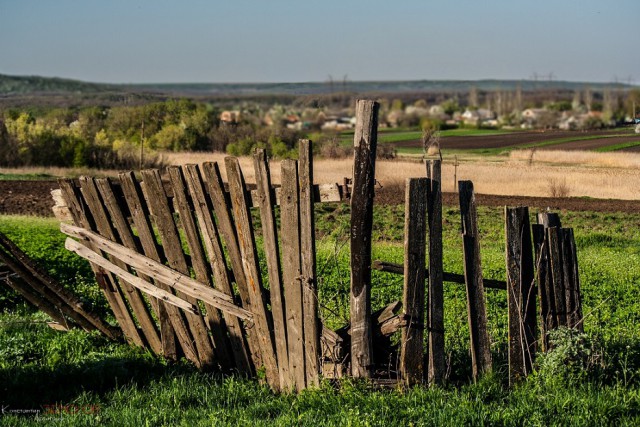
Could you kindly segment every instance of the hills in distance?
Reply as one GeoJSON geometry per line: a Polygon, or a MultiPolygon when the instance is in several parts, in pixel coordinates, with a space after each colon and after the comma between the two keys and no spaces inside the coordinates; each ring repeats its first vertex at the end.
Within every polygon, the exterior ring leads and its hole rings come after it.
{"type": "Polygon", "coordinates": [[[490,92],[504,90],[514,90],[519,86],[523,91],[548,90],[570,91],[588,88],[597,91],[605,89],[629,89],[637,86],[622,83],[576,82],[557,80],[501,80],[495,79],[473,80],[418,80],[396,81],[344,81],[340,80],[321,82],[283,83],[193,83],[115,84],[94,83],[54,77],[28,76],[13,76],[0,74],[0,97],[44,94],[83,95],[105,93],[137,93],[162,94],[176,96],[221,96],[308,95],[346,92],[355,93],[385,93],[432,92],[445,93],[468,92],[473,86],[479,91],[490,92]]]}

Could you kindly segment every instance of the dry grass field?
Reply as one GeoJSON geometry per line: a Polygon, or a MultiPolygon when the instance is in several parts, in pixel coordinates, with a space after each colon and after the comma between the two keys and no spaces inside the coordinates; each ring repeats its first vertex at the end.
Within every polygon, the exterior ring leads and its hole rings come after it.
{"type": "MultiPolygon", "coordinates": [[[[602,153],[571,151],[534,151],[532,161],[531,150],[512,151],[510,157],[490,156],[457,157],[459,166],[454,168],[454,159],[445,157],[443,164],[443,191],[454,190],[454,174],[457,170],[457,180],[472,180],[478,193],[501,195],[514,195],[544,197],[588,197],[609,199],[640,200],[640,154],[630,153],[602,153]]],[[[425,176],[425,167],[420,161],[410,159],[378,160],[376,178],[382,186],[402,184],[406,178],[425,176]]],[[[319,183],[342,182],[343,178],[351,176],[352,160],[348,159],[315,159],[314,180],[319,183]]],[[[224,162],[225,153],[172,153],[167,155],[167,160],[172,164],[200,163],[210,161],[224,162]]],[[[254,182],[252,160],[248,157],[240,160],[248,182],[254,182]]],[[[279,161],[273,161],[271,167],[274,183],[279,183],[279,161]]]]}

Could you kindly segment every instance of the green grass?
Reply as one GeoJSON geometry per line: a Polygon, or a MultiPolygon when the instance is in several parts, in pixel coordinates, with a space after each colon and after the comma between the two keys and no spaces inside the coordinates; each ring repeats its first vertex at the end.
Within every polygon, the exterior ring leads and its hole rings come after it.
{"type": "Polygon", "coordinates": [[[12,174],[0,173],[0,181],[23,180],[49,180],[54,178],[54,176],[49,174],[43,173],[14,173],[12,174]]]}
{"type": "MultiPolygon", "coordinates": [[[[496,372],[473,385],[470,381],[465,287],[454,284],[445,284],[446,353],[450,369],[448,384],[442,388],[401,390],[373,390],[366,385],[347,381],[294,395],[276,395],[255,381],[199,372],[186,362],[170,364],[144,351],[80,331],[62,333],[51,330],[44,323],[46,316],[32,310],[3,289],[0,319],[0,404],[13,410],[34,409],[42,411],[38,417],[14,414],[0,416],[0,425],[31,425],[56,422],[61,425],[512,425],[637,425],[640,421],[640,306],[636,291],[640,281],[640,219],[635,215],[617,213],[561,212],[562,224],[575,228],[582,285],[586,335],[558,337],[558,350],[538,359],[537,371],[513,391],[505,387],[507,335],[506,298],[503,291],[487,290],[489,326],[496,372]]],[[[349,205],[340,204],[317,205],[319,294],[322,318],[329,327],[341,327],[348,317],[349,285],[349,205]]],[[[0,216],[0,229],[58,278],[90,301],[102,300],[83,261],[65,251],[55,220],[0,216]],[[83,285],[78,286],[77,277],[82,277],[83,285]]],[[[403,206],[385,206],[374,209],[373,257],[394,262],[403,262],[403,206]]],[[[484,277],[505,279],[502,209],[479,207],[479,217],[484,277]]],[[[458,207],[444,206],[444,262],[446,272],[463,273],[458,207]]],[[[372,305],[375,309],[401,297],[402,277],[373,271],[372,305]]]]}

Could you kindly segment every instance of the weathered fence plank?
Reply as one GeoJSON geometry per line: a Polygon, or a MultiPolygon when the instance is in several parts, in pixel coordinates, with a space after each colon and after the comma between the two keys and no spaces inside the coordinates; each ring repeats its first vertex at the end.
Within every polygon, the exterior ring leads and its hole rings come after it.
{"type": "Polygon", "coordinates": [[[427,194],[428,180],[424,178],[407,179],[405,199],[404,259],[403,313],[408,325],[402,328],[400,359],[400,376],[404,384],[409,386],[422,383],[424,377],[425,285],[426,244],[427,222],[427,194]]]}
{"type": "Polygon", "coordinates": [[[243,267],[246,278],[251,310],[254,315],[254,320],[257,338],[260,343],[260,348],[267,381],[274,391],[280,389],[279,375],[272,333],[272,322],[264,299],[262,281],[258,264],[257,252],[250,213],[247,203],[247,193],[241,169],[237,158],[227,157],[225,161],[229,183],[231,202],[243,267]]]}
{"type": "Polygon", "coordinates": [[[432,160],[427,163],[427,203],[429,244],[429,267],[425,274],[428,279],[428,363],[427,380],[429,384],[442,384],[445,375],[444,328],[444,297],[443,284],[444,276],[443,267],[442,214],[441,169],[441,160],[432,160]]]}
{"type": "MultiPolygon", "coordinates": [[[[142,249],[142,253],[156,262],[161,262],[164,255],[161,251],[161,247],[157,244],[150,219],[150,213],[143,196],[141,187],[132,172],[119,174],[120,184],[142,249]]],[[[159,302],[157,308],[159,320],[163,355],[169,359],[176,360],[177,356],[176,339],[185,354],[190,350],[185,351],[183,347],[190,347],[192,339],[182,313],[173,306],[159,302]]],[[[156,281],[157,286],[166,291],[171,291],[167,285],[156,281]]]]}
{"type": "Polygon", "coordinates": [[[570,289],[572,296],[572,305],[569,312],[570,327],[583,331],[583,322],[581,300],[580,282],[579,277],[577,253],[573,229],[569,228],[570,229],[564,229],[563,243],[565,251],[568,253],[568,261],[572,267],[569,269],[570,279],[570,289]]]}
{"type": "Polygon", "coordinates": [[[508,312],[509,378],[510,385],[514,385],[519,380],[528,375],[531,371],[536,351],[535,347],[537,327],[536,322],[536,310],[534,288],[534,271],[528,207],[511,208],[505,207],[505,232],[506,240],[505,247],[506,259],[508,312]]]}
{"type": "Polygon", "coordinates": [[[356,106],[356,126],[354,136],[354,150],[353,193],[351,197],[350,247],[351,251],[351,288],[350,309],[352,328],[351,357],[352,376],[369,378],[372,373],[373,364],[372,345],[372,336],[370,316],[371,312],[371,230],[373,218],[373,206],[375,175],[375,165],[377,142],[378,112],[379,105],[376,101],[358,100],[356,106]]]}
{"type": "Polygon", "coordinates": [[[555,305],[555,313],[556,321],[558,326],[567,326],[567,318],[564,285],[562,258],[562,251],[560,235],[560,228],[556,227],[551,227],[546,229],[548,246],[549,246],[550,274],[555,305]]]}
{"type": "MultiPolygon", "coordinates": [[[[110,236],[105,236],[132,249],[137,249],[133,236],[117,202],[108,179],[95,179],[94,183],[99,192],[105,207],[113,224],[114,228],[108,227],[105,229],[110,236]],[[117,232],[118,239],[114,239],[117,232]]],[[[161,338],[155,322],[152,318],[142,296],[139,292],[128,289],[130,303],[134,309],[134,312],[141,326],[146,339],[153,352],[157,354],[162,354],[162,347],[161,338]]],[[[126,269],[126,265],[120,264],[118,267],[126,269]]]]}
{"type": "Polygon", "coordinates": [[[252,320],[253,316],[250,312],[236,305],[231,297],[215,289],[205,285],[185,274],[181,273],[154,260],[102,237],[98,234],[79,227],[67,224],[61,224],[60,229],[63,233],[71,237],[89,240],[94,247],[114,257],[155,280],[167,284],[173,289],[191,298],[198,299],[223,311],[243,319],[252,320]]]}
{"type": "Polygon", "coordinates": [[[318,309],[316,265],[315,226],[313,183],[313,165],[312,142],[308,140],[300,140],[299,148],[300,234],[301,258],[301,277],[303,298],[305,366],[307,386],[319,386],[319,375],[320,323],[318,309]]]}
{"type": "MultiPolygon", "coordinates": [[[[198,281],[207,285],[211,285],[211,275],[194,216],[194,209],[187,195],[186,183],[181,169],[177,166],[168,167],[170,180],[174,196],[174,206],[179,215],[179,222],[184,232],[189,250],[191,265],[198,281]]],[[[233,365],[229,342],[225,331],[226,326],[218,309],[210,305],[205,305],[207,321],[214,347],[216,358],[222,369],[231,369],[233,365]]]]}
{"type": "Polygon", "coordinates": [[[254,166],[257,189],[256,190],[256,202],[260,210],[260,214],[267,267],[268,272],[271,307],[274,329],[274,336],[281,388],[290,390],[294,385],[290,380],[289,373],[289,357],[287,345],[287,321],[285,317],[285,306],[284,302],[280,260],[280,250],[278,244],[278,233],[276,224],[274,208],[275,204],[273,189],[271,183],[269,165],[265,150],[259,149],[254,156],[254,166]]]}
{"type": "MultiPolygon", "coordinates": [[[[94,272],[98,285],[104,294],[125,337],[129,341],[139,346],[143,346],[143,341],[129,312],[128,308],[124,313],[121,308],[125,305],[116,280],[114,276],[101,270],[98,266],[91,264],[92,271],[94,272]]],[[[88,230],[92,230],[94,226],[93,220],[87,215],[88,209],[84,203],[80,193],[80,189],[75,186],[71,180],[59,180],[59,184],[66,202],[75,224],[88,230]]]]}
{"type": "MultiPolygon", "coordinates": [[[[155,224],[162,243],[164,253],[171,268],[183,274],[189,274],[189,272],[178,231],[173,216],[158,170],[143,170],[142,175],[144,182],[143,190],[149,209],[155,220],[155,224]]],[[[186,319],[191,331],[197,352],[198,365],[203,366],[212,366],[214,362],[214,349],[208,334],[206,325],[202,316],[187,313],[186,319]]],[[[193,297],[177,292],[178,296],[195,305],[196,301],[193,297]]]]}
{"type": "Polygon", "coordinates": [[[490,340],[488,332],[486,309],[480,252],[479,234],[477,224],[477,215],[473,185],[471,181],[458,181],[461,215],[464,262],[464,270],[467,292],[467,304],[470,335],[472,366],[472,373],[474,380],[478,380],[479,374],[491,371],[492,367],[492,360],[490,350],[490,340]]]}
{"type": "MultiPolygon", "coordinates": [[[[214,162],[207,162],[203,164],[203,174],[210,196],[215,215],[221,236],[226,245],[227,252],[232,266],[233,276],[239,292],[243,307],[248,310],[251,310],[251,303],[249,295],[248,283],[244,270],[242,258],[235,226],[231,211],[231,202],[225,190],[218,164],[214,162]]],[[[263,366],[262,355],[260,349],[261,344],[253,328],[249,329],[244,328],[246,338],[249,346],[253,363],[256,368],[263,366]]]]}
{"type": "Polygon", "coordinates": [[[301,270],[299,207],[299,198],[297,161],[289,159],[281,161],[281,227],[283,278],[285,307],[290,384],[298,390],[305,389],[306,381],[304,359],[304,332],[302,296],[301,270]]]}
{"type": "MultiPolygon", "coordinates": [[[[183,166],[191,196],[193,200],[201,236],[204,244],[213,273],[215,286],[218,290],[233,298],[233,291],[225,258],[217,228],[212,216],[210,207],[207,201],[200,173],[196,165],[191,164],[183,166]]],[[[225,326],[229,333],[229,338],[236,368],[242,373],[251,374],[252,368],[249,350],[242,334],[242,324],[237,317],[223,312],[225,326]]]]}

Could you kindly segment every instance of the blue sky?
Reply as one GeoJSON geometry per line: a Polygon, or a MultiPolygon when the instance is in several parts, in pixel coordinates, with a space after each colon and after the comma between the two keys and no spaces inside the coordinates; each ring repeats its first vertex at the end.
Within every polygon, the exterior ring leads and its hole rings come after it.
{"type": "Polygon", "coordinates": [[[99,82],[128,83],[163,82],[290,82],[340,80],[346,75],[351,80],[456,79],[524,79],[553,73],[555,79],[606,82],[617,80],[640,84],[640,0],[535,0],[459,1],[403,0],[328,0],[311,2],[282,0],[251,1],[245,0],[190,0],[176,1],[154,0],[0,0],[0,74],[54,76],[99,82]]]}

